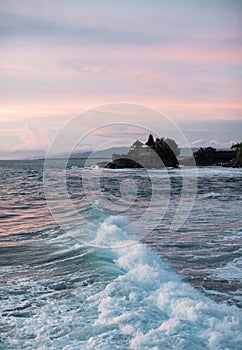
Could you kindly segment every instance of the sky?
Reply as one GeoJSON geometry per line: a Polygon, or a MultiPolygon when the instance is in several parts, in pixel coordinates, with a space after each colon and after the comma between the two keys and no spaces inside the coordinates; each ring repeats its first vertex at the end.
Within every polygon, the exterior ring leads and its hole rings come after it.
{"type": "MultiPolygon", "coordinates": [[[[179,125],[191,144],[196,146],[211,145],[224,148],[242,139],[242,1],[230,0],[185,0],[181,1],[143,0],[122,1],[110,0],[72,0],[68,1],[56,0],[24,0],[6,1],[0,0],[0,150],[0,158],[14,157],[18,154],[32,155],[46,150],[52,138],[70,118],[99,105],[121,102],[127,102],[144,105],[158,110],[179,125]]],[[[95,119],[87,123],[85,117],[81,127],[83,131],[95,126],[95,119]]],[[[157,128],[155,124],[150,126],[152,130],[157,128]]],[[[137,113],[137,124],[141,120],[137,113]]]]}

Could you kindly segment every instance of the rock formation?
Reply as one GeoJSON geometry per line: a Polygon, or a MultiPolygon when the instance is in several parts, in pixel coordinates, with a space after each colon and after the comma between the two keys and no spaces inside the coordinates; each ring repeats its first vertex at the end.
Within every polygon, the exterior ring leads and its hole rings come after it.
{"type": "Polygon", "coordinates": [[[179,155],[180,151],[175,141],[171,139],[167,138],[158,138],[154,141],[153,135],[150,134],[148,140],[145,144],[138,140],[131,146],[129,152],[121,155],[117,154],[112,154],[112,162],[102,163],[96,164],[100,167],[115,169],[130,168],[148,168],[146,169],[154,168],[173,167],[178,168],[178,163],[177,156],[179,155]]]}
{"type": "Polygon", "coordinates": [[[197,151],[193,153],[196,163],[199,166],[212,166],[216,165],[225,166],[234,166],[237,152],[234,150],[216,150],[215,148],[211,147],[204,147],[206,148],[201,148],[197,151]]]}
{"type": "Polygon", "coordinates": [[[235,167],[242,167],[242,142],[238,143],[234,145],[232,145],[231,149],[233,149],[237,152],[236,157],[234,164],[235,167]]]}

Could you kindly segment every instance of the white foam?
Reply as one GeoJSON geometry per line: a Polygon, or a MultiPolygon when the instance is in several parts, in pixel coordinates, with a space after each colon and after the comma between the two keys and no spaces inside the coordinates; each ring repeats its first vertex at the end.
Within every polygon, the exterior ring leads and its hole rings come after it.
{"type": "Polygon", "coordinates": [[[111,216],[99,225],[101,226],[98,228],[96,236],[94,240],[89,243],[94,246],[103,247],[113,248],[122,247],[131,244],[131,246],[134,242],[132,239],[136,238],[130,231],[128,227],[130,223],[125,217],[119,216],[111,216]]]}
{"type": "Polygon", "coordinates": [[[79,269],[72,273],[68,277],[51,275],[53,271],[43,275],[43,280],[29,280],[28,274],[24,280],[11,288],[12,292],[16,288],[16,293],[8,299],[9,305],[1,305],[8,315],[6,326],[10,329],[4,339],[8,338],[8,349],[15,349],[20,347],[33,349],[96,350],[133,350],[167,350],[239,350],[241,342],[241,325],[239,310],[236,306],[229,306],[222,303],[218,304],[200,293],[187,283],[154,253],[146,246],[136,241],[130,241],[130,245],[119,248],[124,239],[127,244],[125,228],[128,220],[121,217],[110,217],[101,223],[95,237],[102,243],[109,237],[111,249],[97,250],[96,256],[97,260],[94,265],[95,254],[91,254],[92,260],[85,261],[85,265],[81,264],[79,269]],[[72,278],[75,287],[71,289],[56,290],[52,289],[52,285],[59,281],[63,285],[72,278]],[[113,271],[113,280],[104,281],[106,275],[101,273],[104,265],[109,271],[113,271]],[[20,314],[29,310],[29,316],[14,317],[14,313],[20,314]],[[79,282],[80,275],[88,277],[85,285],[82,277],[79,282]],[[26,299],[30,306],[25,311],[25,305],[26,299]],[[18,306],[12,311],[8,311],[14,304],[18,306]],[[25,294],[20,294],[18,288],[22,288],[25,294]],[[100,271],[97,265],[100,261],[100,271]]]}
{"type": "MultiPolygon", "coordinates": [[[[151,251],[141,243],[133,242],[133,244],[124,248],[115,249],[116,258],[115,263],[124,273],[107,285],[104,290],[88,300],[97,304],[99,314],[94,324],[96,328],[109,327],[121,334],[129,336],[129,349],[209,349],[213,350],[232,349],[239,349],[241,338],[238,309],[224,304],[218,304],[201,294],[191,286],[186,283],[151,251]]],[[[115,218],[109,218],[101,228],[109,230],[110,226],[119,236],[121,228],[117,225],[123,220],[115,218]],[[113,226],[117,226],[116,231],[113,226]]],[[[92,346],[99,348],[97,343],[93,340],[92,346]]]]}
{"type": "Polygon", "coordinates": [[[223,279],[230,281],[241,281],[242,279],[242,258],[240,257],[235,259],[234,259],[223,266],[216,269],[213,275],[212,275],[214,278],[223,279]]]}

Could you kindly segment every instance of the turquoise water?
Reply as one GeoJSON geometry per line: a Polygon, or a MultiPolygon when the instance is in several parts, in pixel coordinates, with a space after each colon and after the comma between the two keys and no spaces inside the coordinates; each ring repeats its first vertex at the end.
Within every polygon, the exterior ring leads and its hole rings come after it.
{"type": "MultiPolygon", "coordinates": [[[[165,216],[152,231],[148,230],[150,223],[142,222],[140,240],[134,239],[131,232],[127,232],[126,226],[143,215],[151,199],[152,190],[151,183],[154,179],[162,187],[168,178],[164,170],[151,172],[150,176],[143,170],[100,171],[94,168],[83,169],[82,161],[70,160],[67,172],[67,185],[71,201],[80,214],[80,219],[73,232],[67,232],[55,222],[48,208],[43,188],[43,161],[0,161],[1,183],[1,225],[0,232],[1,290],[1,336],[0,349],[194,349],[241,349],[241,229],[242,173],[239,169],[217,168],[198,168],[198,187],[195,203],[188,219],[177,232],[170,232],[168,228],[181,194],[182,179],[179,170],[168,170],[171,193],[171,197],[165,216]],[[105,210],[102,210],[102,201],[91,205],[83,190],[82,176],[85,171],[91,179],[99,178],[101,191],[105,196],[105,210]],[[132,180],[137,186],[136,200],[129,204],[128,210],[120,210],[120,187],[123,182],[132,180]],[[82,244],[81,236],[91,236],[92,245],[82,244]]],[[[70,210],[67,206],[62,217],[69,221],[70,210]]],[[[184,172],[184,176],[190,177],[188,167],[184,172]]],[[[157,207],[163,206],[162,199],[157,202],[157,207]]]]}

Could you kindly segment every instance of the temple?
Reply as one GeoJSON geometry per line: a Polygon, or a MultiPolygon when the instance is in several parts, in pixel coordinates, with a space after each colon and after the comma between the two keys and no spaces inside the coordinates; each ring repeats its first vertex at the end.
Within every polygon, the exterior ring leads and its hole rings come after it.
{"type": "Polygon", "coordinates": [[[148,169],[155,168],[157,169],[167,167],[173,167],[178,168],[178,163],[177,156],[179,155],[180,151],[175,141],[171,139],[167,138],[157,138],[155,141],[152,134],[150,134],[147,142],[144,145],[141,141],[137,140],[132,144],[127,154],[112,154],[112,162],[104,162],[96,164],[100,167],[115,169],[130,168],[146,168],[148,169]]]}

